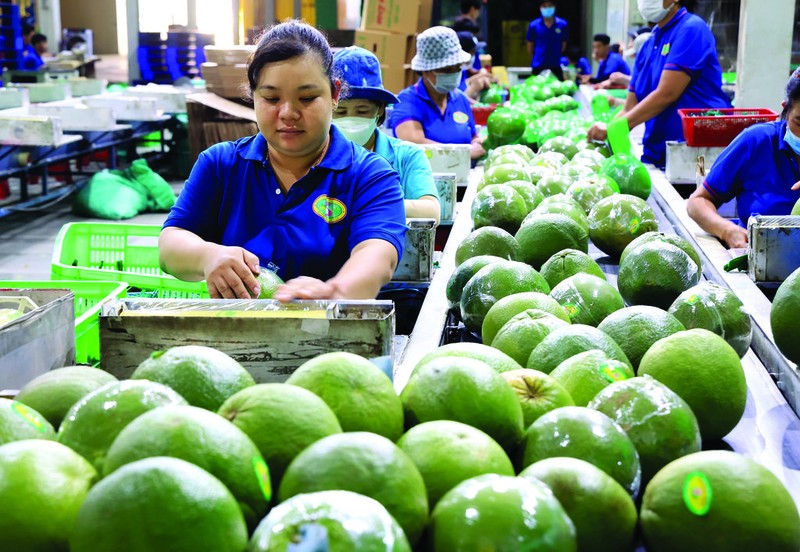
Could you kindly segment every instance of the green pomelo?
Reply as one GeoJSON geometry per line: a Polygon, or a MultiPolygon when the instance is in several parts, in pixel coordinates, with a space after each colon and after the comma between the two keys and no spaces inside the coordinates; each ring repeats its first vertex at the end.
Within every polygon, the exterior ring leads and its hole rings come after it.
{"type": "Polygon", "coordinates": [[[485,171],[477,190],[481,190],[492,185],[500,184],[514,180],[522,180],[534,183],[529,166],[524,164],[512,164],[494,165],[485,171]]]}
{"type": "Polygon", "coordinates": [[[520,259],[535,268],[539,268],[553,255],[565,249],[575,249],[584,252],[588,252],[588,236],[585,228],[566,215],[549,213],[543,214],[536,214],[532,213],[523,224],[515,236],[520,248],[520,259]]]}
{"type": "Polygon", "coordinates": [[[255,385],[255,381],[248,371],[227,354],[209,347],[190,345],[176,347],[152,353],[149,358],[140,364],[131,376],[131,380],[148,380],[166,385],[181,395],[189,404],[215,412],[225,400],[237,392],[247,387],[255,385]]]}
{"type": "Polygon", "coordinates": [[[572,183],[579,180],[593,176],[596,172],[592,168],[582,163],[569,163],[563,166],[559,172],[564,175],[568,176],[572,181],[572,183]]]}
{"type": "Polygon", "coordinates": [[[580,152],[585,150],[596,151],[602,155],[604,159],[612,157],[611,151],[607,144],[604,143],[590,142],[583,140],[576,144],[579,151],[580,152]]]}
{"type": "Polygon", "coordinates": [[[241,391],[226,401],[217,414],[227,419],[249,436],[268,464],[272,490],[277,490],[286,468],[301,451],[322,438],[343,432],[340,424],[333,411],[320,397],[303,388],[286,384],[260,384],[241,391]]]}
{"type": "Polygon", "coordinates": [[[576,355],[562,362],[551,372],[550,376],[562,385],[571,396],[576,406],[587,406],[598,393],[615,382],[629,379],[635,376],[634,372],[625,363],[609,358],[602,350],[592,350],[576,355]]]}
{"type": "Polygon", "coordinates": [[[588,462],[575,458],[560,457],[541,460],[531,465],[520,474],[520,478],[531,478],[543,482],[549,487],[572,521],[576,529],[578,548],[581,552],[616,552],[632,550],[638,516],[635,504],[624,488],[608,474],[588,462]]]}
{"type": "Polygon", "coordinates": [[[542,372],[529,369],[520,369],[501,373],[502,377],[511,385],[521,403],[523,415],[523,423],[526,428],[545,413],[564,406],[574,406],[574,401],[564,387],[550,376],[542,372]]]}
{"type": "Polygon", "coordinates": [[[69,409],[84,396],[108,383],[118,381],[115,377],[103,370],[86,366],[72,366],[52,370],[32,380],[22,388],[16,396],[16,400],[34,409],[47,419],[54,428],[58,428],[69,409]]]}
{"type": "Polygon", "coordinates": [[[744,305],[734,293],[728,289],[710,282],[703,282],[683,292],[672,304],[668,311],[688,329],[700,328],[709,330],[719,335],[732,346],[740,357],[744,357],[750,346],[752,335],[752,328],[750,316],[745,309],[744,305]]]}
{"type": "Polygon", "coordinates": [[[770,316],[770,323],[776,345],[787,358],[796,364],[800,364],[800,332],[797,325],[797,314],[800,310],[800,269],[793,272],[780,286],[773,300],[770,316]]]}
{"type": "Polygon", "coordinates": [[[428,501],[423,478],[410,458],[393,443],[384,437],[366,432],[355,432],[326,437],[310,446],[298,455],[287,470],[280,486],[279,497],[281,502],[300,494],[331,490],[347,490],[367,496],[380,502],[401,526],[412,545],[419,539],[428,517],[428,501]]]}
{"type": "Polygon", "coordinates": [[[561,174],[553,174],[540,179],[536,185],[538,190],[542,193],[544,197],[550,197],[559,194],[565,194],[574,181],[568,176],[561,174]]]}
{"type": "Polygon", "coordinates": [[[634,196],[622,194],[615,194],[597,202],[588,215],[589,235],[594,245],[607,254],[613,257],[618,257],[628,245],[636,238],[645,233],[658,230],[658,221],[651,207],[642,199],[634,196]]]}
{"type": "Polygon", "coordinates": [[[648,199],[652,186],[652,181],[649,172],[642,162],[632,155],[626,154],[615,154],[602,163],[600,172],[610,177],[619,185],[621,193],[638,196],[644,200],[648,199]]]}
{"type": "Polygon", "coordinates": [[[520,292],[541,292],[546,293],[550,291],[546,281],[536,270],[529,265],[521,262],[505,261],[484,267],[473,276],[464,287],[461,298],[461,317],[464,323],[469,330],[476,333],[480,332],[483,321],[490,308],[500,299],[520,292]]]}
{"type": "Polygon", "coordinates": [[[684,251],[670,244],[652,242],[638,247],[629,253],[619,266],[618,281],[619,291],[629,305],[650,305],[666,310],[684,291],[698,284],[701,274],[699,267],[684,251]]]}
{"type": "Polygon", "coordinates": [[[3,550],[19,552],[32,551],[68,551],[68,541],[74,530],[75,520],[89,490],[98,477],[96,470],[82,457],[67,447],[56,442],[37,439],[29,439],[0,445],[0,531],[3,550]]]}
{"type": "Polygon", "coordinates": [[[623,308],[611,314],[600,323],[598,329],[610,336],[622,349],[635,370],[638,370],[641,359],[650,347],[659,340],[686,329],[676,318],[669,313],[659,308],[643,305],[623,308]]]}
{"type": "Polygon", "coordinates": [[[547,281],[551,288],[551,290],[564,280],[579,273],[583,273],[605,279],[605,275],[598,263],[591,258],[587,253],[573,249],[565,249],[555,254],[542,265],[541,270],[541,274],[547,281]]]}
{"type": "Polygon", "coordinates": [[[426,536],[427,549],[436,552],[499,551],[575,552],[577,548],[574,525],[548,487],[543,483],[532,479],[516,478],[498,475],[483,475],[463,482],[445,495],[434,509],[426,536]]]}
{"type": "Polygon", "coordinates": [[[484,362],[492,368],[498,373],[514,370],[519,370],[521,366],[504,353],[487,345],[467,342],[461,342],[444,345],[429,353],[422,357],[415,367],[415,370],[419,369],[426,364],[434,360],[441,358],[467,358],[484,362]]]}
{"type": "Polygon", "coordinates": [[[557,214],[562,214],[570,218],[580,225],[586,231],[588,228],[588,219],[581,206],[562,193],[544,199],[537,208],[532,211],[523,221],[523,225],[528,219],[532,219],[539,215],[548,213],[557,214]]]}
{"type": "Polygon", "coordinates": [[[463,481],[484,474],[493,474],[514,476],[515,472],[512,463],[500,445],[484,432],[465,424],[453,421],[442,420],[423,423],[412,428],[397,442],[397,446],[411,458],[424,480],[431,510],[444,494],[463,481]]]}
{"type": "Polygon", "coordinates": [[[638,455],[634,445],[622,429],[606,415],[584,407],[571,406],[556,409],[541,416],[527,429],[523,455],[523,466],[527,467],[534,463],[547,458],[564,457],[576,458],[589,462],[612,477],[633,497],[637,495],[640,487],[641,473],[638,455]]]}
{"type": "Polygon", "coordinates": [[[569,160],[565,155],[559,152],[551,151],[537,154],[535,158],[530,162],[534,166],[547,166],[559,168],[567,164],[569,160]]]}
{"type": "Polygon", "coordinates": [[[539,149],[539,154],[547,153],[551,151],[561,153],[569,159],[571,159],[579,152],[573,141],[565,137],[554,137],[542,144],[539,149]]]}
{"type": "Polygon", "coordinates": [[[598,349],[604,352],[612,359],[620,361],[630,366],[630,362],[623,351],[611,337],[594,327],[585,325],[572,325],[567,327],[557,329],[550,333],[532,352],[528,360],[526,367],[544,372],[549,374],[563,361],[577,354],[594,349],[598,349]]]}
{"type": "Polygon", "coordinates": [[[499,228],[491,227],[485,227],[473,231],[458,245],[455,256],[457,267],[468,259],[474,257],[491,255],[510,260],[517,260],[520,256],[519,245],[513,235],[499,228]]]}
{"type": "Polygon", "coordinates": [[[538,292],[524,292],[505,297],[496,302],[489,310],[485,316],[481,331],[483,342],[490,345],[494,338],[505,323],[516,315],[529,309],[535,309],[547,312],[566,322],[570,322],[568,314],[558,303],[548,295],[538,292]]]}
{"type": "Polygon", "coordinates": [[[478,255],[480,256],[472,257],[459,264],[449,278],[446,288],[446,296],[450,309],[460,310],[461,295],[464,287],[471,278],[482,268],[496,262],[500,262],[508,259],[504,259],[491,255],[478,255]]]}
{"type": "Polygon", "coordinates": [[[528,164],[531,160],[520,153],[512,151],[508,151],[497,153],[500,148],[496,148],[486,160],[484,164],[484,169],[487,170],[493,166],[506,165],[513,165],[528,164]]]}
{"type": "Polygon", "coordinates": [[[359,355],[346,352],[334,352],[320,355],[304,363],[287,379],[286,383],[307,389],[322,398],[335,414],[345,432],[354,431],[366,431],[379,434],[395,442],[403,433],[403,408],[390,379],[375,365],[359,355]]]}
{"type": "Polygon", "coordinates": [[[472,426],[486,433],[495,440],[507,451],[513,451],[522,438],[524,427],[521,407],[514,392],[504,379],[486,363],[468,358],[442,357],[417,366],[400,395],[404,407],[406,426],[410,428],[421,423],[439,420],[452,420],[472,426]]]}
{"type": "Polygon", "coordinates": [[[544,198],[544,196],[537,186],[527,181],[520,180],[505,182],[504,185],[513,188],[524,199],[526,207],[528,213],[532,211],[541,203],[544,198]]]}
{"type": "Polygon", "coordinates": [[[646,232],[632,241],[625,249],[620,256],[620,263],[632,251],[644,244],[656,242],[663,242],[671,244],[679,248],[689,255],[698,266],[702,268],[702,262],[700,256],[692,245],[687,241],[676,234],[671,234],[660,232],[646,232]]]}
{"type": "Polygon", "coordinates": [[[513,110],[501,107],[492,112],[487,119],[487,128],[489,136],[495,144],[503,145],[507,144],[511,144],[519,140],[522,136],[526,127],[526,121],[523,115],[513,110]]]}
{"type": "Polygon", "coordinates": [[[572,159],[573,162],[580,160],[585,159],[597,164],[599,168],[599,166],[606,158],[603,154],[598,151],[591,149],[585,148],[583,149],[579,148],[580,144],[575,144],[578,151],[572,159]]]}
{"type": "Polygon", "coordinates": [[[581,205],[587,215],[589,214],[593,206],[601,200],[611,196],[615,193],[609,187],[606,183],[595,177],[583,178],[572,184],[568,189],[566,193],[581,205]]]}
{"type": "Polygon", "coordinates": [[[498,332],[491,342],[491,346],[505,353],[521,365],[525,364],[533,348],[553,330],[570,324],[553,315],[537,309],[528,309],[511,318],[498,332]]]}
{"type": "Polygon", "coordinates": [[[531,149],[524,145],[502,145],[493,150],[492,154],[492,158],[500,155],[511,154],[520,156],[529,161],[535,157],[535,153],[531,149]]]}
{"type": "Polygon", "coordinates": [[[780,481],[773,473],[749,458],[727,451],[708,451],[693,454],[674,461],[658,473],[645,490],[640,515],[642,531],[649,552],[671,552],[677,550],[724,550],[728,552],[748,552],[759,550],[774,552],[796,552],[800,547],[800,518],[794,500],[780,481]]]}
{"type": "Polygon", "coordinates": [[[639,368],[639,375],[652,377],[664,384],[681,397],[690,407],[696,416],[704,442],[724,438],[738,423],[744,412],[747,394],[747,388],[743,369],[737,353],[718,335],[703,329],[694,329],[676,333],[655,343],[642,358],[639,368]]]}
{"type": "Polygon", "coordinates": [[[624,302],[617,289],[603,278],[585,273],[578,273],[565,279],[552,289],[550,295],[569,313],[572,324],[582,324],[596,326],[610,314],[623,308],[624,302]]]}
{"type": "Polygon", "coordinates": [[[151,552],[167,548],[172,552],[195,552],[199,550],[213,550],[217,552],[241,552],[247,545],[247,528],[240,508],[230,491],[217,479],[201,468],[178,458],[156,457],[137,461],[122,467],[101,481],[91,489],[78,514],[74,532],[70,539],[70,552],[151,552]]]}
{"type": "Polygon", "coordinates": [[[514,188],[501,184],[495,184],[487,187],[477,193],[471,207],[471,216],[475,228],[490,227],[497,227],[512,233],[517,231],[522,221],[529,212],[525,200],[514,188]]]}
{"type": "Polygon", "coordinates": [[[699,451],[701,446],[701,435],[695,415],[685,401],[663,384],[652,378],[637,377],[610,385],[603,390],[589,403],[588,407],[605,414],[619,424],[634,444],[639,455],[642,471],[642,481],[646,484],[659,470],[672,461],[683,456],[699,451]]]}
{"type": "Polygon", "coordinates": [[[0,445],[16,441],[28,439],[35,439],[56,440],[56,433],[53,427],[44,416],[29,406],[15,400],[0,398],[0,445]]]}
{"type": "Polygon", "coordinates": [[[798,200],[795,204],[791,212],[791,216],[800,216],[800,200],[798,200]]]}
{"type": "Polygon", "coordinates": [[[131,422],[139,416],[158,407],[169,405],[183,405],[187,403],[180,395],[170,388],[159,383],[143,380],[126,380],[107,384],[87,395],[71,407],[60,427],[57,436],[58,441],[79,453],[91,463],[99,473],[103,473],[105,460],[108,450],[119,433],[131,422]]]}
{"type": "Polygon", "coordinates": [[[333,490],[297,495],[273,508],[254,533],[249,544],[248,552],[282,552],[312,543],[320,537],[308,528],[323,527],[326,538],[325,552],[379,551],[384,552],[412,552],[402,529],[382,504],[371,498],[353,492],[333,490]]]}
{"type": "Polygon", "coordinates": [[[261,269],[256,279],[260,287],[259,293],[257,297],[259,299],[271,299],[279,286],[285,283],[276,273],[268,269],[261,269]]]}
{"type": "Polygon", "coordinates": [[[223,483],[238,501],[248,525],[254,528],[267,512],[271,496],[271,487],[268,468],[260,452],[250,438],[233,424],[219,415],[197,407],[176,405],[161,407],[141,415],[123,429],[114,441],[108,453],[104,467],[104,476],[108,476],[122,466],[147,458],[162,456],[182,459],[204,469],[223,483]]]}

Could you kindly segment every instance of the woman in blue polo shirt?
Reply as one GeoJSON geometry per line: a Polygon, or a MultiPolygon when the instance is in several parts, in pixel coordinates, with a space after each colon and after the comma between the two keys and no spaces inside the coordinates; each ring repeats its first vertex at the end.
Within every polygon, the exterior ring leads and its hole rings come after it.
{"type": "Polygon", "coordinates": [[[162,269],[186,281],[206,279],[211,297],[248,298],[259,290],[255,276],[260,265],[275,270],[287,283],[279,288],[274,297],[280,300],[304,299],[373,298],[390,279],[401,255],[406,226],[399,177],[385,159],[350,142],[331,123],[341,84],[331,76],[332,53],[324,37],[314,28],[296,20],[273,26],[260,40],[247,69],[259,131],[257,135],[213,146],[201,154],[163,228],[159,242],[162,269]]]}
{"type": "Polygon", "coordinates": [[[334,125],[350,140],[370,151],[374,151],[386,159],[399,175],[405,199],[406,217],[411,218],[434,218],[438,223],[440,216],[440,205],[431,167],[422,149],[415,145],[389,136],[376,128],[384,122],[386,105],[399,103],[397,97],[383,88],[379,61],[376,56],[367,50],[356,46],[351,46],[338,51],[334,56],[333,73],[342,80],[343,92],[333,116],[334,125]]]}
{"type": "Polygon", "coordinates": [[[471,56],[461,48],[457,33],[450,28],[438,26],[429,29],[418,35],[416,41],[417,53],[412,59],[411,68],[422,74],[418,82],[400,92],[399,97],[400,103],[393,109],[390,120],[395,136],[409,142],[421,144],[470,144],[471,159],[477,159],[485,155],[482,140],[478,137],[469,99],[458,89],[462,75],[462,66],[471,60],[471,56]]]}
{"type": "Polygon", "coordinates": [[[747,243],[746,225],[751,214],[772,215],[789,215],[800,196],[800,70],[796,70],[787,85],[781,121],[755,125],[742,132],[723,152],[714,164],[705,181],[691,196],[687,204],[688,214],[705,230],[721,239],[733,248],[744,248],[747,243]],[[737,199],[739,224],[724,218],[718,214],[717,207],[735,198],[737,199]]]}
{"type": "MultiPolygon", "coordinates": [[[[664,168],[666,159],[666,141],[683,141],[682,125],[677,110],[684,108],[730,108],[730,103],[722,88],[721,69],[716,52],[715,39],[708,26],[701,18],[690,13],[675,0],[638,0],[639,10],[645,20],[657,22],[649,38],[638,53],[626,103],[619,116],[627,119],[630,129],[645,122],[643,162],[664,168]]],[[[589,140],[606,140],[606,124],[597,123],[588,132],[589,140]]]]}

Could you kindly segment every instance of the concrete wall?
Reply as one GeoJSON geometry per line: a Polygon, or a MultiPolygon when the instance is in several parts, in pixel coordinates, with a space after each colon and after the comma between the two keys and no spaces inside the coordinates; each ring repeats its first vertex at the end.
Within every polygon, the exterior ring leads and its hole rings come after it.
{"type": "Polygon", "coordinates": [[[60,0],[61,24],[62,28],[76,27],[93,29],[93,47],[95,55],[110,54],[119,54],[117,26],[117,10],[115,2],[106,0],[60,0]]]}

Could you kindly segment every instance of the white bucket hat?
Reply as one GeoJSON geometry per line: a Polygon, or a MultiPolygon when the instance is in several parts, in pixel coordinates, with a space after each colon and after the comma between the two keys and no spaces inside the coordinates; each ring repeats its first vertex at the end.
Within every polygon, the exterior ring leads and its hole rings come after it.
{"type": "Polygon", "coordinates": [[[411,69],[417,71],[430,71],[456,65],[460,65],[468,62],[472,59],[471,55],[462,49],[457,33],[449,27],[437,26],[427,29],[416,37],[416,53],[411,62],[411,69]]]}

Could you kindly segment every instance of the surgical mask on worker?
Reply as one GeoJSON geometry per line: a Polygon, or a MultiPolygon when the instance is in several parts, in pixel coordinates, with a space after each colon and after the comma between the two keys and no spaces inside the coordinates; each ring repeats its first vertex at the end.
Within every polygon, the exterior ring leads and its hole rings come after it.
{"type": "Polygon", "coordinates": [[[441,94],[446,94],[458,88],[462,78],[462,72],[448,73],[444,73],[434,72],[435,77],[435,81],[433,84],[434,88],[441,94]]]}
{"type": "Polygon", "coordinates": [[[346,138],[359,145],[363,146],[367,143],[377,127],[377,118],[351,117],[342,117],[333,120],[333,122],[346,138]]]}
{"type": "Polygon", "coordinates": [[[541,16],[545,18],[550,18],[554,17],[556,11],[556,7],[544,7],[540,9],[541,16]]]}
{"type": "Polygon", "coordinates": [[[663,0],[637,0],[638,8],[641,15],[646,22],[652,22],[656,23],[659,22],[666,17],[671,8],[663,8],[663,0]]]}
{"type": "Polygon", "coordinates": [[[800,155],[800,137],[794,135],[788,127],[787,128],[784,138],[784,140],[791,149],[798,155],[800,155]]]}

